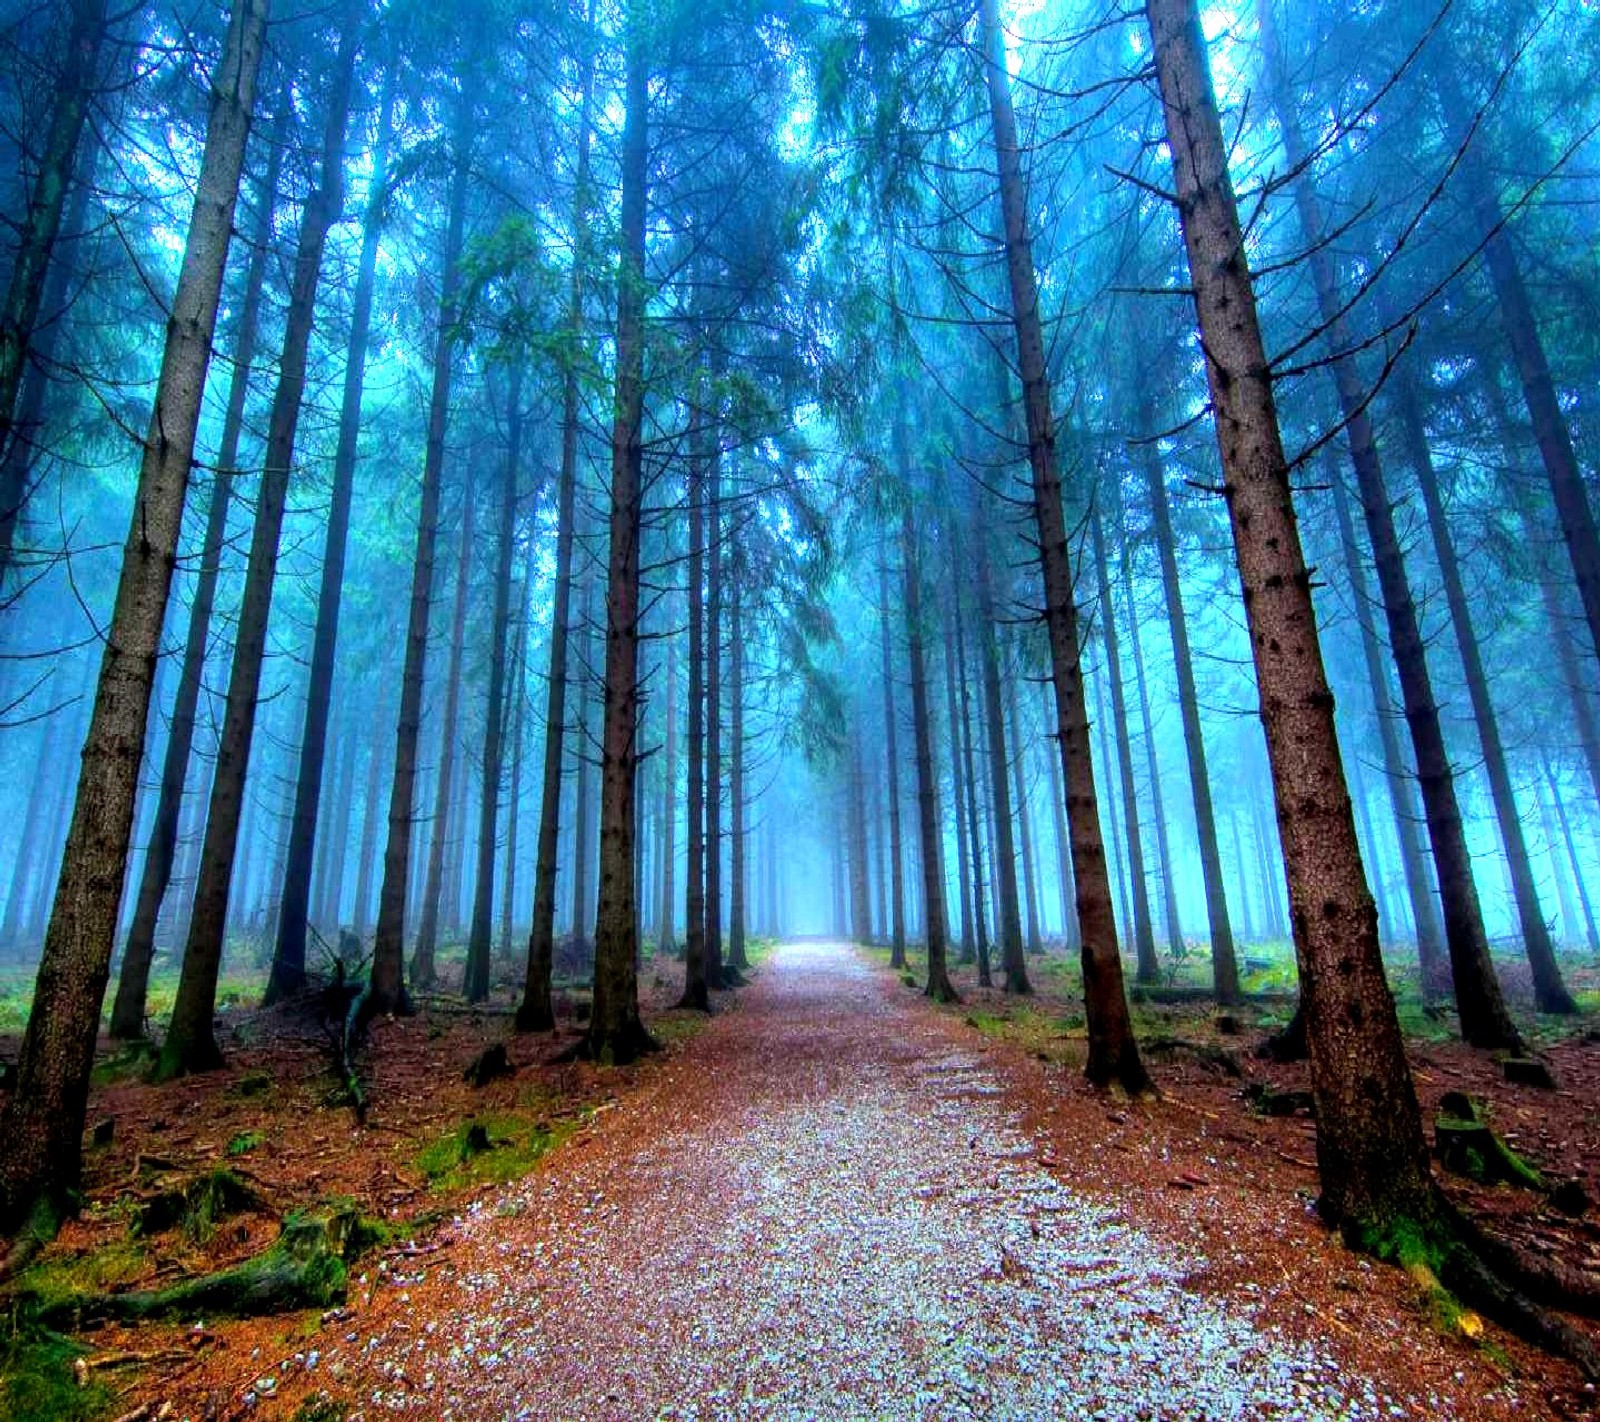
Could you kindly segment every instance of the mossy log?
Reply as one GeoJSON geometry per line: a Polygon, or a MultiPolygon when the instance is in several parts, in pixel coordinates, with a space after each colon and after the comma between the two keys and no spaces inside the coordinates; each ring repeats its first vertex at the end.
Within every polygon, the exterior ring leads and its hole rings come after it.
{"type": "Polygon", "coordinates": [[[52,1303],[39,1317],[44,1323],[119,1321],[214,1315],[248,1317],[330,1306],[343,1301],[347,1279],[347,1262],[369,1237],[355,1209],[338,1209],[294,1214],[285,1219],[280,1236],[267,1250],[227,1270],[187,1280],[161,1290],[75,1296],[52,1303]]]}

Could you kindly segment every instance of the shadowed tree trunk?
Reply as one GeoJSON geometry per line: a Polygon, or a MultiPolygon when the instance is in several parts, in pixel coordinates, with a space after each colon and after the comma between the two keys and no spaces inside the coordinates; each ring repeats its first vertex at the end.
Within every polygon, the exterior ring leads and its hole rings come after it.
{"type": "Polygon", "coordinates": [[[548,1031],[554,1028],[551,991],[569,652],[568,647],[575,533],[577,468],[582,396],[577,355],[584,331],[584,265],[586,260],[593,73],[586,35],[581,77],[576,175],[572,219],[574,242],[565,320],[570,349],[562,383],[561,451],[557,487],[555,563],[546,697],[544,754],[531,924],[523,995],[515,1017],[518,1031],[548,1031]]]}
{"type": "MultiPolygon", "coordinates": [[[[1120,483],[1114,478],[1111,483],[1119,546],[1119,575],[1128,616],[1141,730],[1144,741],[1160,880],[1162,885],[1164,927],[1169,949],[1175,960],[1181,957],[1184,949],[1156,743],[1148,691],[1128,534],[1125,525],[1120,483]]],[[[1152,977],[1143,978],[1144,964],[1140,964],[1141,982],[1154,983],[1159,975],[1152,955],[1152,977]]]]}
{"type": "MultiPolygon", "coordinates": [[[[513,362],[507,401],[507,451],[502,481],[491,639],[476,868],[467,953],[465,989],[470,1001],[484,1000],[489,991],[496,840],[503,764],[503,734],[507,649],[508,645],[522,427],[522,363],[513,362]]],[[[502,892],[510,893],[509,881],[502,892]]]]}
{"type": "Polygon", "coordinates": [[[1129,875],[1137,967],[1136,980],[1151,984],[1159,978],[1143,849],[1116,618],[1110,582],[1101,515],[1097,502],[1091,511],[1090,524],[1102,637],[1104,644],[1111,701],[1113,727],[1121,784],[1125,833],[1128,846],[1129,875]]]}
{"type": "Polygon", "coordinates": [[[1017,681],[1020,671],[1006,681],[1007,715],[1013,752],[1011,764],[1016,796],[1019,846],[1023,878],[1023,902],[1026,908],[1026,945],[1028,953],[1036,955],[1042,952],[1037,864],[1035,856],[1033,822],[1027,786],[1027,755],[1017,708],[1017,681]]]}
{"type": "Polygon", "coordinates": [[[970,860],[973,934],[981,987],[991,986],[990,950],[984,899],[983,835],[980,821],[971,710],[970,679],[967,668],[964,619],[957,584],[964,572],[959,533],[962,516],[958,513],[952,517],[952,556],[948,565],[952,581],[950,615],[959,690],[961,755],[965,782],[965,805],[957,807],[957,814],[965,813],[970,860]]]}
{"type": "Polygon", "coordinates": [[[513,925],[516,908],[518,851],[520,835],[525,712],[528,699],[526,688],[532,597],[534,582],[533,558],[530,553],[526,563],[519,600],[520,614],[515,634],[515,649],[510,670],[510,684],[506,694],[507,713],[511,719],[511,768],[507,804],[507,828],[502,887],[498,954],[502,967],[509,970],[512,958],[513,925]]]}
{"type": "Polygon", "coordinates": [[[701,439],[697,425],[702,416],[697,409],[691,413],[687,486],[688,522],[687,609],[688,616],[687,743],[685,934],[686,987],[679,1006],[705,1011],[710,1007],[705,952],[704,704],[703,689],[704,649],[704,488],[701,439]]]}
{"type": "MultiPolygon", "coordinates": [[[[53,87],[50,117],[25,212],[18,227],[4,304],[0,309],[0,453],[9,453],[14,440],[28,434],[14,425],[20,387],[25,376],[49,270],[90,102],[99,79],[100,58],[107,32],[107,0],[69,0],[70,17],[62,65],[53,87]]],[[[14,468],[21,477],[0,483],[0,587],[4,584],[12,560],[15,531],[26,497],[26,462],[15,465],[8,459],[0,467],[9,475],[14,468]]]]}
{"type": "Polygon", "coordinates": [[[404,979],[404,922],[410,885],[417,761],[434,569],[436,560],[446,432],[453,370],[456,310],[470,173],[474,112],[470,89],[462,89],[453,132],[454,173],[451,181],[433,359],[428,425],[400,691],[386,842],[369,986],[363,1004],[363,1015],[406,1014],[411,1010],[404,979]]]}
{"type": "Polygon", "coordinates": [[[656,1046],[640,1019],[637,990],[637,921],[633,861],[637,748],[639,599],[645,320],[645,249],[649,80],[644,43],[644,21],[636,10],[627,18],[626,103],[620,151],[621,185],[617,297],[615,414],[612,447],[601,803],[601,855],[595,933],[594,996],[585,1052],[596,1062],[626,1063],[656,1046]]]}
{"type": "MultiPolygon", "coordinates": [[[[1225,1003],[1236,999],[1238,989],[1237,970],[1213,806],[1210,774],[1200,713],[1199,699],[1177,558],[1177,540],[1172,524],[1164,471],[1154,445],[1145,444],[1141,461],[1150,507],[1152,539],[1158,553],[1169,635],[1171,640],[1195,824],[1206,902],[1216,998],[1225,1003]]],[[[1138,412],[1143,433],[1152,433],[1154,418],[1146,401],[1138,412]]]]}
{"type": "Polygon", "coordinates": [[[1342,475],[1334,465],[1331,447],[1326,447],[1329,480],[1347,576],[1349,580],[1385,770],[1385,776],[1418,947],[1424,1000],[1437,1001],[1449,991],[1449,969],[1445,957],[1435,898],[1417,827],[1420,819],[1412,789],[1413,781],[1403,758],[1381,645],[1372,614],[1373,601],[1357,542],[1342,475]]]}
{"type": "MultiPolygon", "coordinates": [[[[353,299],[324,554],[312,647],[299,763],[273,963],[265,995],[268,1004],[304,990],[307,906],[324,766],[360,426],[366,358],[369,343],[379,240],[381,233],[394,98],[395,65],[387,69],[372,160],[371,193],[366,210],[353,299]]],[[[347,22],[355,21],[360,11],[353,8],[347,22]]]]}
{"type": "Polygon", "coordinates": [[[977,527],[976,580],[990,792],[992,802],[993,840],[991,860],[996,869],[997,940],[1007,993],[1024,994],[1032,992],[1024,959],[1008,769],[1001,675],[995,633],[995,612],[990,548],[980,523],[977,527]]]}
{"type": "Polygon", "coordinates": [[[853,723],[850,736],[849,805],[849,854],[851,935],[856,943],[865,944],[870,941],[871,933],[866,836],[865,790],[860,728],[853,723]]]}
{"type": "Polygon", "coordinates": [[[729,685],[730,717],[730,884],[728,968],[735,976],[750,966],[746,949],[746,809],[744,801],[744,700],[743,693],[744,659],[742,594],[739,583],[735,580],[731,597],[729,685]]]}
{"type": "Polygon", "coordinates": [[[1027,217],[1021,160],[996,0],[981,0],[980,17],[1004,230],[1006,263],[1017,343],[1057,721],[1058,745],[1065,783],[1080,928],[1088,1041],[1086,1074],[1094,1084],[1118,1083],[1131,1092],[1145,1091],[1149,1083],[1137,1049],[1127,1005],[1103,845],[1085,699],[1069,542],[1057,461],[1044,338],[1027,217]]]}
{"type": "Polygon", "coordinates": [[[674,635],[667,640],[661,806],[658,862],[659,904],[656,935],[658,956],[673,957],[677,950],[675,934],[675,893],[676,766],[679,753],[676,712],[677,640],[674,635]]]}
{"type": "Polygon", "coordinates": [[[1510,879],[1524,947],[1531,969],[1536,1004],[1541,1012],[1569,1015],[1578,1009],[1563,981],[1541,906],[1511,776],[1454,547],[1425,430],[1415,377],[1407,370],[1396,381],[1395,392],[1403,436],[1418,481],[1463,670],[1510,879]]]}
{"type": "MultiPolygon", "coordinates": [[[[957,687],[958,671],[954,636],[958,604],[953,600],[946,609],[942,622],[947,724],[949,728],[952,814],[956,831],[956,869],[960,914],[959,962],[970,963],[975,953],[970,880],[968,868],[970,856],[965,808],[966,790],[963,772],[961,716],[957,687]]],[[[949,565],[952,569],[960,567],[959,546],[952,517],[947,524],[951,545],[949,565]]],[[[947,490],[944,501],[949,502],[947,490]]]]}
{"type": "MultiPolygon", "coordinates": [[[[917,785],[927,967],[926,995],[938,1002],[960,1001],[947,973],[947,927],[938,780],[933,754],[933,732],[926,673],[919,542],[914,529],[910,500],[900,512],[900,534],[917,785]]],[[[903,426],[898,430],[903,476],[910,472],[904,447],[905,433],[903,426]]]]}
{"type": "Polygon", "coordinates": [[[117,923],[155,667],[178,542],[185,496],[259,69],[268,9],[266,0],[244,0],[233,9],[215,76],[193,211],[169,320],[153,413],[143,451],[138,484],[81,767],[66,848],[17,1066],[16,1086],[0,1118],[0,1135],[8,1144],[0,1160],[0,1231],[12,1232],[37,1210],[41,1225],[66,1206],[80,1179],[82,1136],[95,1044],[117,923]]]}
{"type": "Polygon", "coordinates": [[[723,529],[721,507],[719,437],[713,425],[702,426],[706,438],[707,504],[705,679],[705,966],[708,983],[713,990],[725,987],[722,945],[722,720],[721,705],[723,529]]]}
{"type": "MultiPolygon", "coordinates": [[[[1519,1037],[1506,1009],[1490,957],[1454,782],[1386,482],[1358,371],[1351,353],[1356,344],[1342,310],[1335,270],[1327,245],[1313,245],[1307,257],[1332,359],[1332,373],[1345,423],[1411,736],[1442,901],[1445,933],[1464,1039],[1483,1048],[1518,1047],[1519,1037]]],[[[1258,3],[1272,99],[1290,162],[1297,174],[1293,187],[1301,227],[1308,243],[1321,244],[1326,228],[1307,165],[1308,149],[1282,75],[1282,65],[1268,4],[1258,3]]]]}
{"type": "Polygon", "coordinates": [[[284,99],[268,143],[267,166],[261,185],[234,345],[230,383],[180,673],[163,760],[155,813],[140,879],[134,914],[123,955],[110,1025],[112,1038],[130,1041],[144,1036],[148,985],[161,909],[173,876],[184,795],[203,680],[231,496],[256,341],[262,289],[271,245],[272,222],[290,105],[284,99]]]}
{"type": "Polygon", "coordinates": [[[899,780],[898,730],[895,700],[893,651],[889,613],[889,574],[886,554],[880,554],[878,570],[878,607],[882,661],[882,687],[885,723],[885,755],[888,822],[886,891],[890,897],[886,908],[891,950],[891,967],[899,971],[906,966],[906,929],[899,780]]]}
{"type": "Polygon", "coordinates": [[[578,665],[580,670],[576,744],[574,750],[576,765],[572,827],[570,936],[574,945],[581,948],[589,944],[588,928],[591,898],[589,872],[594,834],[590,818],[591,804],[590,766],[593,737],[590,727],[591,697],[585,693],[584,676],[592,666],[593,635],[596,619],[593,603],[596,583],[595,571],[591,565],[583,575],[581,603],[577,626],[578,665]]]}
{"type": "MultiPolygon", "coordinates": [[[[418,929],[410,967],[411,986],[422,992],[436,986],[436,953],[441,914],[454,912],[445,905],[445,855],[457,834],[459,809],[455,770],[467,607],[470,596],[470,572],[475,539],[476,488],[475,471],[469,462],[463,493],[460,547],[456,564],[449,652],[444,684],[445,692],[436,787],[418,929]]],[[[469,960],[462,989],[469,1001],[482,1001],[487,995],[487,959],[481,966],[481,981],[469,960]]]]}
{"type": "Polygon", "coordinates": [[[202,849],[199,878],[173,1012],[156,1071],[163,1078],[216,1068],[222,1061],[213,1033],[216,986],[220,970],[240,818],[256,720],[280,538],[292,470],[326,237],[342,210],[345,142],[360,18],[359,0],[351,0],[342,17],[338,52],[328,92],[319,186],[307,197],[301,217],[277,387],[269,420],[265,456],[202,849]]]}
{"type": "Polygon", "coordinates": [[[1311,1063],[1323,1212],[1348,1230],[1391,1229],[1397,1221],[1430,1219],[1432,1206],[1427,1143],[1379,948],[1376,910],[1365,882],[1316,628],[1309,575],[1301,550],[1272,386],[1196,8],[1192,0],[1146,0],[1176,182],[1176,191],[1222,461],[1225,497],[1239,568],[1284,852],[1311,1063]]]}

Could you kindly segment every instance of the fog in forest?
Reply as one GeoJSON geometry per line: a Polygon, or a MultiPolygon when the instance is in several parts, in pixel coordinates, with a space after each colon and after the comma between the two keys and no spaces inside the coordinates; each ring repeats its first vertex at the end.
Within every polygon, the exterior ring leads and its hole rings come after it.
{"type": "MultiPolygon", "coordinates": [[[[1526,1024],[1596,1006],[1600,872],[1600,542],[1593,511],[1600,370],[1600,19],[1587,4],[978,1],[911,10],[875,1],[354,0],[202,6],[7,3],[0,31],[0,1037],[16,1158],[0,1170],[0,1226],[76,1178],[88,1076],[97,1032],[148,1043],[158,1079],[211,1071],[234,1057],[230,1022],[348,986],[354,1061],[380,1019],[486,1003],[527,1032],[578,1022],[594,1058],[623,1063],[651,1049],[640,984],[711,1006],[767,941],[810,937],[881,946],[936,999],[958,970],[1014,992],[1059,971],[1087,996],[1089,1077],[1143,1089],[1126,1001],[1292,999],[1319,972],[1382,1016],[1519,1053],[1526,1024]]],[[[1308,995],[1320,1130],[1366,1130],[1339,1096],[1308,995]]]]}

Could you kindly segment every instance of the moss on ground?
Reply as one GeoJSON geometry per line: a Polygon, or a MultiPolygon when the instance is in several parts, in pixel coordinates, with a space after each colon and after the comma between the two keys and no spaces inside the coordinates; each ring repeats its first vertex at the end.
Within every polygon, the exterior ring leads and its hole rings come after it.
{"type": "Polygon", "coordinates": [[[444,1191],[486,1184],[502,1184],[517,1180],[534,1169],[543,1158],[576,1132],[582,1122],[571,1120],[556,1122],[535,1118],[534,1112],[486,1112],[435,1138],[417,1153],[414,1163],[435,1190],[444,1191]]]}
{"type": "Polygon", "coordinates": [[[111,1414],[115,1399],[108,1385],[91,1378],[84,1387],[78,1385],[73,1365],[86,1351],[60,1335],[28,1325],[10,1324],[0,1334],[0,1415],[14,1422],[93,1422],[111,1414]]]}

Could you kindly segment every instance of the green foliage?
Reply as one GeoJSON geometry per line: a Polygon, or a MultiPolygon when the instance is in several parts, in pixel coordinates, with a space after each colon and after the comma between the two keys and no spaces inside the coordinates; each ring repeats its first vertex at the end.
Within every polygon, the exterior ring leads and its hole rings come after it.
{"type": "Polygon", "coordinates": [[[226,1154],[231,1157],[237,1157],[249,1153],[265,1142],[265,1134],[252,1130],[239,1133],[232,1137],[226,1147],[226,1154]]]}

